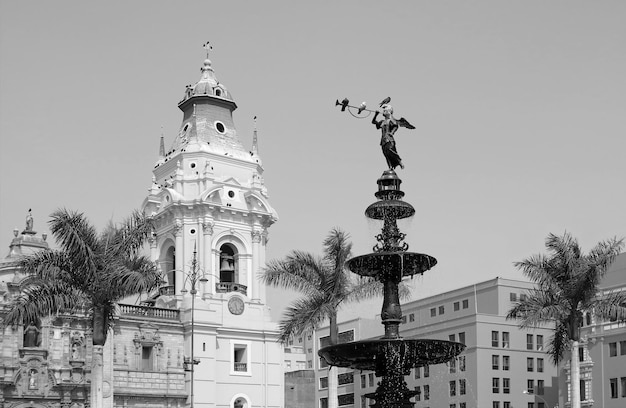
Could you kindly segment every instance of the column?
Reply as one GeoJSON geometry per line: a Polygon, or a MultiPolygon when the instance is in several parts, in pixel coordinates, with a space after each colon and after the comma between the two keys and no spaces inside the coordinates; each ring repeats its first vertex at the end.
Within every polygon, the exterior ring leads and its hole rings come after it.
{"type": "Polygon", "coordinates": [[[207,293],[210,294],[215,294],[215,271],[211,261],[212,249],[211,251],[213,228],[214,224],[209,221],[204,221],[202,224],[203,243],[201,252],[202,266],[208,280],[205,286],[203,294],[207,293]]]}
{"type": "Polygon", "coordinates": [[[174,291],[175,295],[179,295],[184,283],[184,274],[183,270],[184,266],[183,235],[183,228],[181,220],[177,220],[173,230],[175,237],[175,286],[174,291]]]}
{"type": "Polygon", "coordinates": [[[253,230],[251,233],[252,237],[252,270],[250,271],[251,279],[251,298],[253,302],[261,302],[260,288],[262,284],[258,279],[258,275],[260,272],[260,248],[262,237],[261,232],[257,230],[253,230]]]}

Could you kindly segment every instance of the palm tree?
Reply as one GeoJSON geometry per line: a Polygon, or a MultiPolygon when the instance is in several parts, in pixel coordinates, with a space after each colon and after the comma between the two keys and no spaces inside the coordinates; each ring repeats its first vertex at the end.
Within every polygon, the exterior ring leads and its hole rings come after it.
{"type": "Polygon", "coordinates": [[[151,221],[136,211],[118,227],[111,224],[99,235],[82,213],[73,212],[62,209],[54,212],[49,223],[51,232],[61,249],[43,251],[20,258],[19,265],[27,276],[22,283],[21,293],[13,301],[5,320],[7,324],[25,324],[58,313],[85,313],[90,320],[93,333],[93,346],[91,396],[91,407],[102,408],[103,400],[102,388],[103,382],[103,348],[116,314],[116,302],[130,296],[153,290],[162,281],[155,264],[139,254],[142,244],[152,231],[151,221]]]}
{"type": "Polygon", "coordinates": [[[519,328],[531,328],[546,324],[554,325],[554,334],[549,343],[548,351],[554,363],[558,365],[567,349],[570,353],[571,387],[571,408],[580,408],[580,395],[578,349],[580,334],[579,330],[583,322],[583,314],[587,313],[601,320],[615,319],[626,320],[626,293],[613,292],[598,296],[598,285],[612,261],[619,254],[624,241],[615,238],[600,242],[585,256],[576,240],[567,231],[563,236],[549,235],[546,240],[547,255],[535,255],[514,264],[519,269],[531,280],[537,284],[536,289],[531,290],[527,298],[516,303],[507,314],[508,319],[519,319],[519,328]]]}
{"type": "MultiPolygon", "coordinates": [[[[349,259],[352,245],[349,240],[349,235],[338,228],[333,228],[323,243],[325,256],[321,257],[302,251],[294,250],[283,259],[269,261],[261,278],[264,283],[276,287],[280,287],[301,292],[303,296],[295,301],[287,308],[279,325],[280,333],[279,341],[285,344],[291,339],[313,331],[322,323],[328,319],[330,328],[330,345],[338,344],[337,312],[344,302],[358,301],[382,294],[383,288],[381,283],[370,278],[355,279],[345,267],[345,262],[349,259]]],[[[328,385],[329,393],[329,408],[337,407],[337,376],[336,369],[329,365],[328,385]]],[[[410,295],[407,286],[400,286],[401,297],[406,298],[410,295]]]]}

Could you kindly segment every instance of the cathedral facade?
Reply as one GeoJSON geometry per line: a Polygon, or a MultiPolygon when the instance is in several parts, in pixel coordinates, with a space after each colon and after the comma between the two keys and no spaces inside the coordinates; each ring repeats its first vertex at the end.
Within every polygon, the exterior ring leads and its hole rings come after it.
{"type": "MultiPolygon", "coordinates": [[[[153,167],[152,185],[142,207],[145,214],[154,217],[156,227],[148,244],[151,258],[161,270],[165,283],[159,290],[137,304],[120,304],[118,321],[105,346],[103,395],[105,407],[205,407],[242,408],[283,406],[283,352],[276,323],[271,321],[266,301],[266,288],[258,279],[265,262],[268,228],[279,218],[269,203],[255,131],[252,149],[246,149],[238,138],[232,115],[237,106],[226,87],[218,81],[210,61],[205,59],[199,82],[186,87],[183,99],[177,104],[183,114],[181,126],[168,149],[162,136],[157,163],[153,167]]],[[[84,408],[89,406],[92,346],[89,324],[83,316],[59,316],[42,318],[35,327],[6,327],[0,342],[0,408],[44,407],[84,408]]],[[[32,217],[24,232],[16,231],[9,254],[0,265],[0,318],[11,297],[17,294],[23,277],[15,262],[23,252],[47,249],[46,239],[32,232],[32,217]]]]}

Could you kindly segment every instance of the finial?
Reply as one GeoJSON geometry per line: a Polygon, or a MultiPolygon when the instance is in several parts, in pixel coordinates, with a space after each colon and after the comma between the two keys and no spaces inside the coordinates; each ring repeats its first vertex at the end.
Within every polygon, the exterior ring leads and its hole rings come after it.
{"type": "Polygon", "coordinates": [[[207,41],[204,45],[203,43],[203,47],[206,51],[206,57],[208,60],[209,56],[209,52],[212,48],[209,41],[207,41]]]}
{"type": "Polygon", "coordinates": [[[163,132],[163,126],[161,126],[161,135],[160,139],[159,156],[164,159],[165,155],[164,139],[163,132]]]}
{"type": "Polygon", "coordinates": [[[258,147],[257,128],[257,116],[255,115],[253,119],[254,121],[253,141],[252,151],[254,155],[258,153],[258,147]]]}

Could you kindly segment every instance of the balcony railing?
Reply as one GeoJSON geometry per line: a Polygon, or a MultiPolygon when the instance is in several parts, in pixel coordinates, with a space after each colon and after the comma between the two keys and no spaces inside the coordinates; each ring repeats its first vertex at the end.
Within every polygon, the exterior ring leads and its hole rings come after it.
{"type": "Polygon", "coordinates": [[[221,293],[238,292],[247,295],[247,286],[234,282],[220,282],[216,284],[216,293],[221,293]]]}
{"type": "Polygon", "coordinates": [[[247,363],[235,362],[234,365],[234,371],[239,372],[247,372],[247,363]]]}
{"type": "Polygon", "coordinates": [[[146,306],[131,305],[125,304],[119,304],[120,310],[122,315],[127,316],[136,316],[147,317],[166,320],[170,320],[179,321],[179,311],[172,309],[165,309],[146,306]]]}

